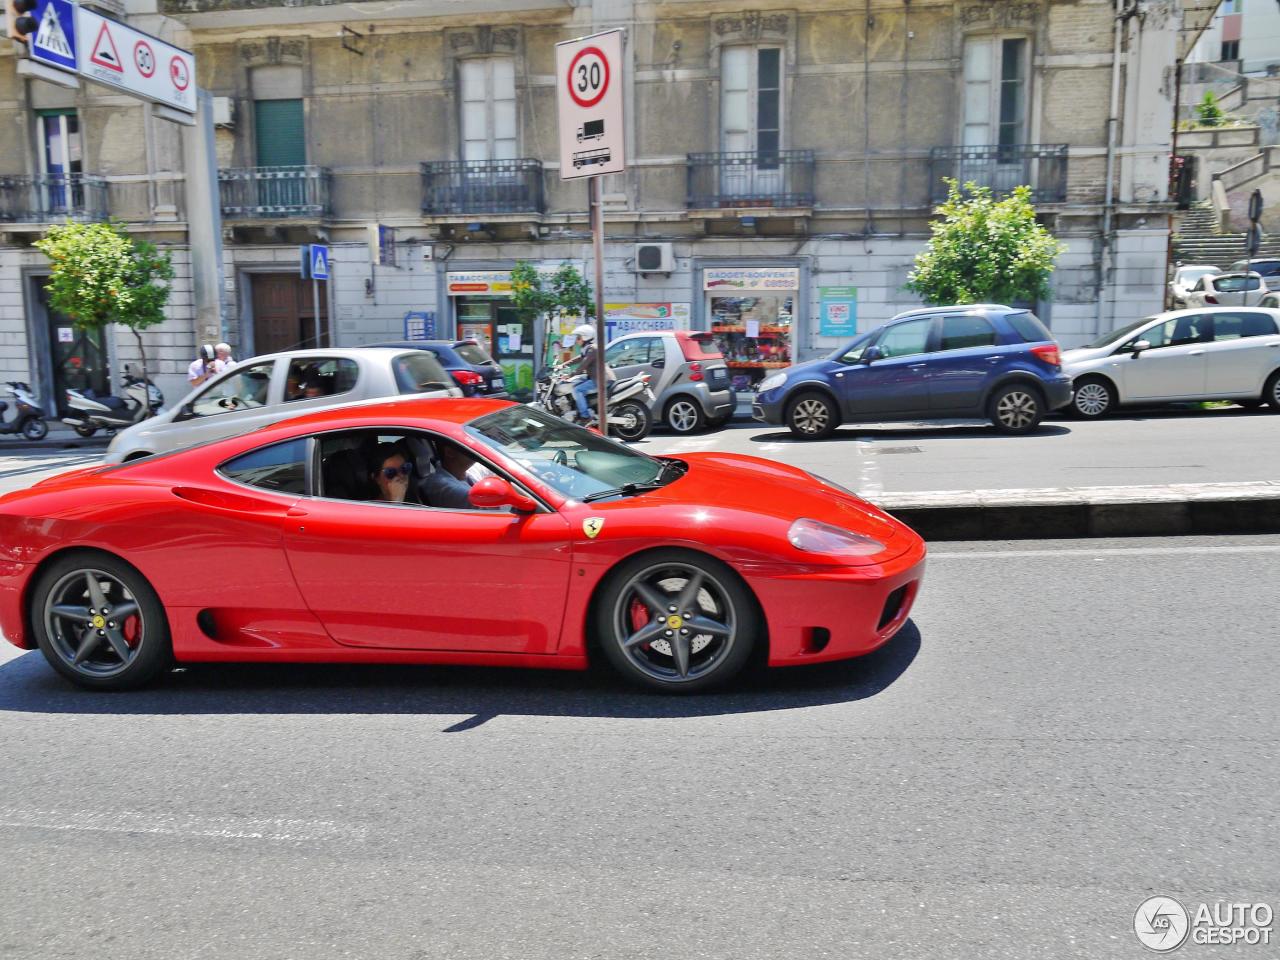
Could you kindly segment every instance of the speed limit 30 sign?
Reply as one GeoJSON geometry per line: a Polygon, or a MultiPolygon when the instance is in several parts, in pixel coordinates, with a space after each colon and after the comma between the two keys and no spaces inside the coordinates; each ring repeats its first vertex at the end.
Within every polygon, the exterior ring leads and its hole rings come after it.
{"type": "Polygon", "coordinates": [[[623,171],[625,167],[625,145],[623,123],[622,59],[623,30],[615,30],[557,44],[556,53],[557,90],[561,178],[565,180],[623,171]]]}

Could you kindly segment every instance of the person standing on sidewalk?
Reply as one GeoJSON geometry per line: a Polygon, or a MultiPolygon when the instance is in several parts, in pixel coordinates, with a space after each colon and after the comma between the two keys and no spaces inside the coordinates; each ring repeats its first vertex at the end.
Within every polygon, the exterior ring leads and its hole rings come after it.
{"type": "Polygon", "coordinates": [[[215,347],[215,358],[216,372],[220,373],[234,365],[236,362],[232,355],[231,348],[226,342],[218,343],[215,347]]]}

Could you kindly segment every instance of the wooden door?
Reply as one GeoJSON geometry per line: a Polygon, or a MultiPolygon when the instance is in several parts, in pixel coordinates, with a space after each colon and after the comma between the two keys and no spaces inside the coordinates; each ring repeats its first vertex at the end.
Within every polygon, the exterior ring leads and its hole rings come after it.
{"type": "Polygon", "coordinates": [[[320,343],[316,344],[311,281],[305,281],[293,274],[254,274],[251,279],[254,322],[254,353],[258,355],[326,345],[328,341],[327,319],[324,315],[324,289],[321,290],[321,332],[320,343]]]}

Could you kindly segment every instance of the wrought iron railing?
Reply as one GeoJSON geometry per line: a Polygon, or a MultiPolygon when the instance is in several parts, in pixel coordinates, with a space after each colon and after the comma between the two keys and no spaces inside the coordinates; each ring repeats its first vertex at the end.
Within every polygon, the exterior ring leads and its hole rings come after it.
{"type": "Polygon", "coordinates": [[[74,173],[70,174],[56,174],[0,176],[0,222],[53,222],[66,220],[89,221],[107,220],[109,210],[107,181],[102,177],[74,173]]]}
{"type": "Polygon", "coordinates": [[[938,203],[947,197],[947,186],[943,178],[954,178],[962,184],[972,182],[989,188],[998,195],[1008,193],[1018,186],[1031,186],[1034,201],[1038,203],[1063,203],[1067,196],[1067,144],[1015,144],[944,147],[933,147],[930,152],[931,202],[938,203]]]}
{"type": "Polygon", "coordinates": [[[687,172],[687,206],[691,209],[707,209],[773,207],[784,208],[811,207],[814,202],[814,152],[809,150],[689,153],[687,172]]]}
{"type": "Polygon", "coordinates": [[[233,220],[252,219],[318,219],[330,214],[330,172],[326,167],[309,166],[275,166],[221,169],[218,174],[222,217],[233,220]]]}
{"type": "Polygon", "coordinates": [[[544,211],[543,172],[541,161],[531,158],[504,160],[464,161],[431,161],[422,164],[423,197],[422,210],[426,215],[540,213],[544,211]]]}

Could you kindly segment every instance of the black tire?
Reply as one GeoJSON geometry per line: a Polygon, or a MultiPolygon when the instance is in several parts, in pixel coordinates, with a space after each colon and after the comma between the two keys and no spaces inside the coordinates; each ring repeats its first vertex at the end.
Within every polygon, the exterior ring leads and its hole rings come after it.
{"type": "Polygon", "coordinates": [[[1261,399],[1270,406],[1273,412],[1280,413],[1280,369],[1277,369],[1268,379],[1261,399]]]}
{"type": "Polygon", "coordinates": [[[815,391],[809,391],[798,394],[787,403],[785,421],[788,428],[794,435],[807,439],[823,439],[829,437],[840,424],[839,412],[833,400],[825,394],[815,391]]]}
{"type": "Polygon", "coordinates": [[[109,691],[132,689],[143,686],[173,666],[171,636],[164,608],[152,587],[138,571],[118,557],[96,551],[76,551],[54,561],[41,574],[31,594],[27,620],[37,645],[55,671],[74,683],[90,690],[109,691]],[[101,606],[92,603],[90,582],[96,582],[101,606]],[[135,608],[118,620],[111,617],[126,606],[135,608]],[[66,611],[84,604],[85,613],[68,616],[66,611]],[[90,621],[90,605],[98,609],[90,621]],[[117,652],[123,643],[126,656],[117,652]]]}
{"type": "Polygon", "coordinates": [[[663,416],[666,426],[674,433],[685,435],[695,433],[703,429],[707,422],[705,414],[700,403],[696,398],[685,395],[681,395],[672,398],[667,404],[663,416]]]}
{"type": "Polygon", "coordinates": [[[609,424],[609,432],[623,441],[634,442],[647,438],[652,428],[653,419],[648,407],[634,400],[623,402],[609,411],[609,417],[631,418],[630,424],[609,424]]]}
{"type": "Polygon", "coordinates": [[[623,563],[610,574],[597,600],[594,626],[599,644],[610,664],[629,682],[669,694],[695,694],[726,684],[748,664],[760,639],[762,617],[754,597],[731,568],[712,557],[686,550],[668,549],[643,554],[623,563]],[[695,610],[679,610],[680,594],[690,587],[695,574],[702,578],[695,590],[695,610]],[[688,628],[682,615],[689,612],[715,633],[697,633],[697,627],[688,628]],[[636,583],[643,583],[655,603],[646,601],[636,583]],[[635,625],[647,617],[647,624],[635,625]],[[643,633],[648,639],[636,641],[643,633]],[[679,670],[682,655],[684,671],[679,670]]]}
{"type": "Polygon", "coordinates": [[[1246,400],[1235,400],[1235,404],[1247,410],[1256,410],[1260,408],[1264,405],[1264,401],[1260,399],[1248,399],[1246,400]]]}
{"type": "Polygon", "coordinates": [[[734,413],[731,409],[730,412],[714,417],[708,417],[707,424],[708,429],[715,430],[720,429],[727,425],[734,417],[734,413]]]}
{"type": "Polygon", "coordinates": [[[988,405],[988,416],[997,430],[1002,433],[1012,435],[1028,434],[1038,427],[1046,412],[1046,404],[1039,390],[1027,383],[1015,382],[998,388],[992,396],[988,405]]]}
{"type": "Polygon", "coordinates": [[[1118,399],[1115,388],[1104,376],[1085,376],[1075,382],[1071,406],[1072,414],[1081,419],[1099,419],[1112,413],[1118,404],[1118,399]]]}
{"type": "Polygon", "coordinates": [[[97,427],[91,424],[84,424],[82,425],[75,425],[73,428],[76,434],[83,438],[90,438],[96,433],[97,427]]]}
{"type": "Polygon", "coordinates": [[[45,420],[35,417],[29,417],[22,425],[21,431],[24,438],[30,441],[38,441],[44,439],[48,433],[48,426],[45,420]]]}

